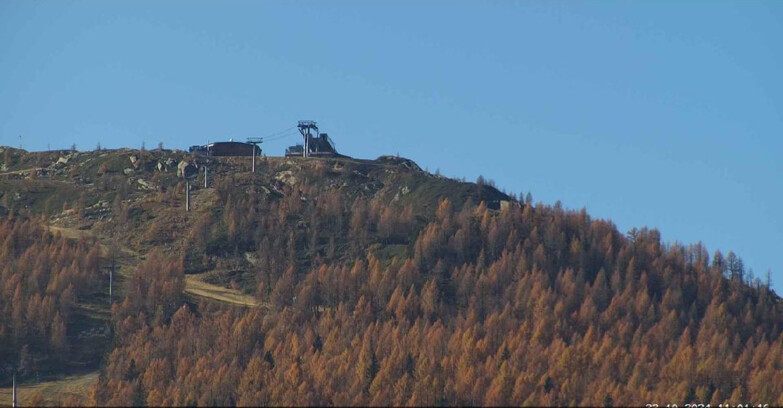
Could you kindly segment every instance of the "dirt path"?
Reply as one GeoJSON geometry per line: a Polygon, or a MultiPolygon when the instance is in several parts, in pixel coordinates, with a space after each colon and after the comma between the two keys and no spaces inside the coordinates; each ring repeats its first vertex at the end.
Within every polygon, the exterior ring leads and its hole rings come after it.
{"type": "Polygon", "coordinates": [[[250,307],[257,307],[259,305],[255,298],[249,295],[244,294],[237,290],[227,288],[202,281],[197,275],[185,275],[185,292],[192,295],[197,296],[235,305],[250,307]]]}
{"type": "MultiPolygon", "coordinates": [[[[18,391],[17,399],[20,406],[32,406],[34,402],[34,398],[39,392],[41,398],[38,402],[48,405],[54,405],[61,404],[66,398],[71,397],[77,398],[84,406],[87,402],[87,398],[93,385],[97,381],[98,375],[98,371],[85,374],[70,376],[59,380],[43,382],[39,384],[25,384],[18,386],[17,393],[18,391]]],[[[0,406],[11,406],[12,394],[12,389],[10,388],[0,388],[0,406]]]]}
{"type": "Polygon", "coordinates": [[[29,172],[35,170],[41,170],[44,168],[39,167],[36,167],[32,168],[22,169],[18,170],[8,171],[0,173],[0,176],[11,175],[21,175],[26,172],[29,172]]]}

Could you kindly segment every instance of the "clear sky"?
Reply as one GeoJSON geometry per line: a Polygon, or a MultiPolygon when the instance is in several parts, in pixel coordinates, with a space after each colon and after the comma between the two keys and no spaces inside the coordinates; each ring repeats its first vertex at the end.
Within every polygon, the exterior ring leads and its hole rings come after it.
{"type": "MultiPolygon", "coordinates": [[[[139,146],[178,148],[209,141],[266,136],[294,126],[299,119],[313,119],[334,138],[341,153],[364,158],[397,153],[448,176],[475,180],[480,173],[510,193],[532,192],[534,200],[575,209],[583,207],[594,217],[612,219],[621,231],[643,226],[658,228],[666,242],[694,243],[701,240],[709,250],[735,251],[759,277],[771,268],[774,288],[783,293],[783,165],[783,2],[726,1],[656,2],[409,1],[395,2],[323,1],[304,2],[110,1],[1,1],[0,6],[0,145],[20,145],[29,150],[68,148],[73,142],[80,150],[139,146]]],[[[299,140],[292,136],[264,144],[266,155],[281,155],[286,146],[299,140]]]]}

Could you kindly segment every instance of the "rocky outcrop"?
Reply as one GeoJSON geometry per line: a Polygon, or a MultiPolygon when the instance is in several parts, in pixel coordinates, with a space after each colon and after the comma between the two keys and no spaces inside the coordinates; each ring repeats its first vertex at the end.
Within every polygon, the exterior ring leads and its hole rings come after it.
{"type": "Polygon", "coordinates": [[[178,164],[177,169],[177,176],[184,178],[191,178],[197,176],[198,172],[197,167],[185,160],[183,160],[178,164]]]}

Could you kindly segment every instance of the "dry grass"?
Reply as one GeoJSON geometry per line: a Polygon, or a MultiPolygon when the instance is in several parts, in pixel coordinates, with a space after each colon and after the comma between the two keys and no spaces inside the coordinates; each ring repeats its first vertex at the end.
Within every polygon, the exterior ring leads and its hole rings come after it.
{"type": "MultiPolygon", "coordinates": [[[[75,228],[63,227],[51,225],[47,227],[52,234],[59,232],[64,238],[78,241],[83,238],[88,239],[96,238],[96,235],[90,230],[82,230],[75,228]]],[[[138,253],[130,248],[121,245],[119,248],[121,255],[134,257],[138,257],[138,253]]],[[[97,241],[96,242],[100,249],[100,255],[106,258],[109,254],[109,247],[105,242],[97,241]]]]}
{"type": "Polygon", "coordinates": [[[65,238],[69,239],[78,240],[82,238],[82,237],[89,238],[93,236],[93,232],[86,230],[81,230],[74,228],[69,228],[49,225],[49,229],[51,233],[59,232],[65,238]]]}
{"type": "MultiPolygon", "coordinates": [[[[86,405],[92,386],[97,381],[98,371],[85,374],[71,376],[55,381],[49,381],[38,384],[27,384],[19,386],[17,392],[18,392],[17,399],[20,406],[29,406],[41,404],[50,406],[59,405],[68,400],[67,402],[74,402],[79,401],[80,405],[86,405]]],[[[12,389],[10,388],[0,388],[0,406],[11,406],[12,394],[12,389]]]]}

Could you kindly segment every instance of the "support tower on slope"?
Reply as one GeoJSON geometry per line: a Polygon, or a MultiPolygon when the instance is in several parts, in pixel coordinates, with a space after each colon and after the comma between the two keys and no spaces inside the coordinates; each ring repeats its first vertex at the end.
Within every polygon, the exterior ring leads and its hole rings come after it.
{"type": "Polygon", "coordinates": [[[309,120],[300,120],[298,123],[299,132],[301,133],[304,139],[303,152],[303,157],[308,157],[313,138],[313,133],[315,136],[315,138],[320,138],[319,131],[315,121],[309,120]]]}
{"type": "Polygon", "coordinates": [[[307,157],[340,157],[336,150],[334,143],[327,133],[320,133],[315,121],[309,120],[300,120],[298,123],[299,132],[302,134],[304,142],[302,145],[297,144],[286,149],[285,155],[288,157],[298,156],[307,157]]]}

